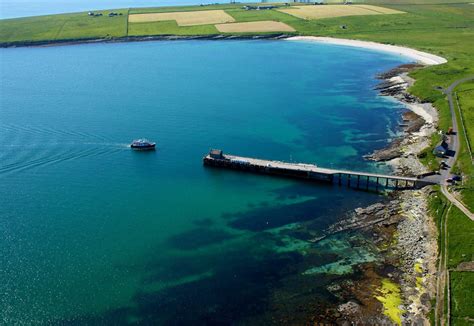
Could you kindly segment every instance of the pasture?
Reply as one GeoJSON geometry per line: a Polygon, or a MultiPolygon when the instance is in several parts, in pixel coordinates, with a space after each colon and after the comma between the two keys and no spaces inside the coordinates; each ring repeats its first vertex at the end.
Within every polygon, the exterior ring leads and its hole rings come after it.
{"type": "Polygon", "coordinates": [[[216,24],[215,26],[219,32],[228,33],[239,33],[262,32],[295,32],[295,29],[284,23],[275,21],[257,21],[255,22],[229,23],[227,24],[216,24]]]}
{"type": "Polygon", "coordinates": [[[312,5],[314,6],[306,5],[301,6],[292,6],[289,8],[277,9],[281,12],[289,14],[298,18],[310,20],[316,19],[331,18],[349,16],[383,15],[386,14],[401,14],[405,12],[383,7],[368,5],[312,5]]]}
{"type": "Polygon", "coordinates": [[[179,26],[187,26],[202,25],[226,23],[235,21],[234,18],[222,10],[207,10],[203,11],[176,12],[158,13],[130,14],[128,22],[133,23],[159,22],[162,21],[176,21],[179,26]]]}

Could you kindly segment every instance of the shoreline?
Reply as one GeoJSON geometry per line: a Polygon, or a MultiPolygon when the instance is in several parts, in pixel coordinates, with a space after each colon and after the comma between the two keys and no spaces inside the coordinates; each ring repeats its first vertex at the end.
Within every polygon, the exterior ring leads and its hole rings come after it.
{"type": "Polygon", "coordinates": [[[425,65],[435,65],[442,64],[448,61],[444,58],[436,55],[406,47],[386,44],[369,41],[353,40],[328,37],[306,36],[295,36],[286,38],[285,40],[292,41],[304,41],[336,45],[364,48],[366,49],[390,53],[411,58],[425,65]]]}
{"type": "Polygon", "coordinates": [[[222,34],[202,35],[155,35],[131,36],[108,38],[93,38],[71,39],[55,40],[33,41],[10,42],[6,43],[0,43],[0,48],[38,47],[64,46],[71,45],[90,44],[113,43],[143,42],[152,41],[161,41],[210,40],[214,41],[225,40],[276,40],[287,39],[291,36],[287,34],[281,33],[276,33],[272,34],[250,35],[226,35],[222,34]]]}
{"type": "MultiPolygon", "coordinates": [[[[345,289],[354,297],[336,308],[342,315],[342,319],[349,320],[358,324],[365,324],[377,319],[380,323],[411,324],[429,325],[428,315],[431,309],[431,300],[436,296],[437,254],[437,229],[434,220],[428,212],[428,199],[431,187],[418,190],[395,191],[381,202],[349,212],[344,218],[329,227],[327,236],[340,232],[364,231],[371,238],[383,258],[378,267],[376,263],[366,263],[358,266],[363,276],[345,289]],[[400,300],[399,304],[394,305],[392,300],[400,300]],[[368,295],[367,287],[372,288],[368,295]],[[387,283],[391,290],[387,292],[387,283]]],[[[437,110],[429,103],[422,103],[415,97],[407,92],[415,80],[408,76],[410,70],[420,68],[416,64],[407,69],[406,65],[401,65],[379,76],[382,82],[379,88],[379,96],[388,96],[404,104],[411,116],[412,120],[423,120],[413,131],[405,127],[402,135],[378,151],[392,150],[395,155],[389,159],[372,159],[385,162],[397,175],[412,174],[420,174],[426,172],[426,168],[418,159],[418,154],[430,144],[430,137],[435,132],[438,119],[437,110]]]]}
{"type": "MultiPolygon", "coordinates": [[[[364,279],[374,281],[366,283],[375,293],[382,290],[373,290],[382,281],[387,279],[398,285],[401,289],[402,303],[405,313],[402,318],[403,322],[412,321],[423,322],[429,305],[429,300],[421,299],[422,294],[431,295],[432,279],[435,275],[436,269],[436,251],[432,252],[433,232],[436,232],[436,227],[432,228],[432,219],[426,212],[426,200],[428,191],[424,190],[396,192],[390,202],[382,204],[383,208],[370,211],[370,206],[362,209],[369,210],[367,215],[369,224],[360,227],[369,234],[377,233],[377,238],[382,239],[382,234],[387,236],[382,245],[389,244],[389,248],[380,251],[388,250],[388,254],[383,253],[384,259],[383,266],[396,266],[399,272],[386,271],[381,272],[370,263],[361,265],[362,270],[371,274],[374,279],[364,279]],[[374,219],[376,214],[386,213],[388,210],[390,214],[379,221],[374,219]],[[394,231],[390,234],[379,229],[396,226],[394,231]],[[393,263],[393,256],[397,256],[400,260],[400,264],[393,263]],[[418,285],[423,282],[423,289],[418,285]],[[393,244],[393,239],[398,240],[393,244]],[[424,223],[428,225],[428,230],[424,223]]],[[[194,37],[166,36],[119,39],[83,40],[76,42],[72,41],[51,44],[33,45],[31,46],[50,46],[95,43],[107,43],[169,40],[247,40],[258,39],[307,41],[364,48],[375,51],[379,51],[406,56],[426,65],[431,65],[445,63],[446,59],[408,48],[399,47],[371,42],[326,38],[310,37],[291,37],[279,35],[245,36],[200,36],[194,37]]],[[[415,99],[409,102],[400,97],[389,94],[380,96],[389,96],[402,103],[406,108],[425,120],[422,127],[415,132],[404,132],[399,145],[401,155],[385,163],[394,168],[395,174],[402,174],[413,169],[418,170],[423,168],[417,157],[417,152],[423,145],[423,139],[427,138],[435,131],[436,118],[429,109],[436,111],[429,103],[421,103],[415,99]]],[[[349,300],[337,307],[337,311],[346,318],[368,322],[368,318],[361,320],[365,313],[374,312],[361,310],[363,305],[357,306],[354,301],[349,300]],[[347,309],[354,306],[358,309],[347,309]]],[[[401,87],[406,94],[408,88],[414,81],[405,73],[398,73],[391,78],[380,78],[385,81],[401,87]]],[[[383,313],[384,306],[369,295],[368,300],[378,309],[374,319],[378,314],[381,322],[391,322],[383,313]]],[[[356,292],[357,296],[364,292],[367,297],[367,287],[356,292]]]]}

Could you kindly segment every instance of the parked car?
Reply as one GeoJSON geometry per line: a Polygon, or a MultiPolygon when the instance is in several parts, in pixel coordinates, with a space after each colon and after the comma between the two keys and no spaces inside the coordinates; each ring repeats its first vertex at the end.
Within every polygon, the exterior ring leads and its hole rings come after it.
{"type": "Polygon", "coordinates": [[[453,175],[452,178],[453,181],[461,181],[462,179],[462,177],[458,175],[453,175]]]}

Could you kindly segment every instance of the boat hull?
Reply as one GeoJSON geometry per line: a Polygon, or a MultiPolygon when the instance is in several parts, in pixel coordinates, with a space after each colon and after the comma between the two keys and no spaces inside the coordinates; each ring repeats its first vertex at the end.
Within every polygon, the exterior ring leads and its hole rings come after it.
{"type": "Polygon", "coordinates": [[[131,149],[138,151],[142,151],[155,150],[156,145],[154,144],[151,145],[143,146],[130,145],[131,149]]]}

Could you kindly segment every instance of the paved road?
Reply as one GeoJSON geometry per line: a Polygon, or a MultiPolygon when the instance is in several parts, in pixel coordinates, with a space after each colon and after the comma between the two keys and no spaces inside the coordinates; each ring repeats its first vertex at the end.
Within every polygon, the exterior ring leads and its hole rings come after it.
{"type": "Polygon", "coordinates": [[[460,202],[449,192],[447,187],[449,184],[445,181],[452,176],[451,171],[457,159],[459,152],[460,148],[459,135],[459,130],[456,117],[456,113],[453,98],[453,90],[460,84],[467,81],[474,80],[474,76],[470,76],[465,78],[457,80],[450,85],[444,92],[447,96],[451,113],[452,125],[455,134],[450,136],[450,142],[449,144],[450,150],[454,151],[454,155],[450,157],[447,161],[449,167],[445,170],[441,170],[441,188],[442,192],[449,200],[472,220],[474,220],[474,214],[472,213],[460,202]]]}

